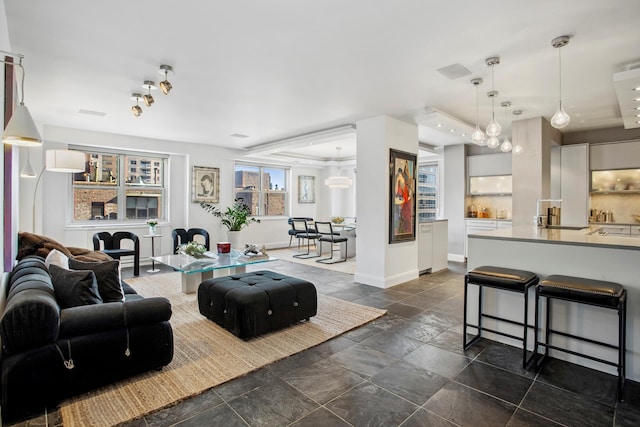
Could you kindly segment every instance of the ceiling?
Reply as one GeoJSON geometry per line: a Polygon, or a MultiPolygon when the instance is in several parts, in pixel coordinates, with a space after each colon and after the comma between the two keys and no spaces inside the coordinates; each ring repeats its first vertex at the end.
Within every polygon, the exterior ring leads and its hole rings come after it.
{"type": "MultiPolygon", "coordinates": [[[[508,133],[501,101],[511,100],[506,123],[514,117],[510,111],[522,108],[522,118],[543,116],[550,120],[558,103],[558,51],[551,46],[551,39],[566,34],[573,36],[562,50],[563,101],[572,123],[563,132],[623,126],[612,77],[640,59],[640,2],[637,0],[427,1],[427,0],[325,0],[311,3],[296,0],[237,0],[232,2],[162,0],[90,2],[84,0],[26,1],[0,0],[5,5],[12,52],[25,54],[25,102],[38,124],[246,149],[280,144],[280,151],[304,159],[337,159],[355,156],[355,130],[347,131],[343,139],[333,136],[325,143],[318,139],[315,146],[287,138],[356,123],[358,120],[384,114],[410,122],[428,106],[468,124],[476,124],[475,87],[469,82],[474,77],[483,77],[484,84],[480,86],[480,125],[491,120],[490,70],[484,63],[491,56],[500,56],[501,64],[495,66],[496,117],[508,133]],[[173,65],[175,72],[169,79],[174,87],[166,97],[159,90],[152,93],[157,101],[137,118],[131,112],[132,92],[144,93],[143,80],[161,81],[157,71],[161,64],[173,65]],[[470,71],[470,75],[449,79],[436,70],[458,63],[470,71]]],[[[463,142],[463,138],[420,125],[420,141],[436,146],[463,142]]]]}

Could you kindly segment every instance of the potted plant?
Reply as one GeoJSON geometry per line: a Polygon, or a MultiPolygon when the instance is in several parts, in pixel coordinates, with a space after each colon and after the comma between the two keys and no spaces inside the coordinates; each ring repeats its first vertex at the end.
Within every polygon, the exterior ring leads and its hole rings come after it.
{"type": "Polygon", "coordinates": [[[156,233],[156,227],[158,223],[158,220],[156,219],[147,219],[147,221],[146,222],[149,227],[149,234],[151,235],[155,235],[156,233]]]}
{"type": "Polygon", "coordinates": [[[238,232],[247,227],[252,223],[260,223],[260,220],[252,216],[249,206],[244,203],[242,199],[234,199],[232,206],[227,207],[224,211],[209,203],[201,202],[200,206],[208,212],[219,218],[220,218],[222,224],[228,229],[229,239],[232,243],[232,247],[237,248],[239,247],[238,242],[234,242],[233,240],[238,238],[238,232]]]}

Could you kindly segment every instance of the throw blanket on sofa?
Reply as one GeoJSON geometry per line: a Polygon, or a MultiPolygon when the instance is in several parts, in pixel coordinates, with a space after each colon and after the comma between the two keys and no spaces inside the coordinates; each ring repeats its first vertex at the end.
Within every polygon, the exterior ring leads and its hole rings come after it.
{"type": "Polygon", "coordinates": [[[81,261],[108,261],[113,258],[101,252],[83,248],[69,247],[65,246],[54,240],[48,237],[26,232],[18,232],[18,251],[16,259],[20,260],[29,255],[35,255],[46,258],[50,251],[54,249],[58,250],[70,258],[74,258],[81,261]]]}

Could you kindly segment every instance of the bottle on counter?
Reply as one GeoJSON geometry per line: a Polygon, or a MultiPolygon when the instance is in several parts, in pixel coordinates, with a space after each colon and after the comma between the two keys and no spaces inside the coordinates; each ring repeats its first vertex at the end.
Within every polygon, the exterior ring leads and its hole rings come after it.
{"type": "Polygon", "coordinates": [[[477,218],[478,216],[478,212],[476,206],[472,204],[469,208],[468,217],[471,218],[477,218]]]}

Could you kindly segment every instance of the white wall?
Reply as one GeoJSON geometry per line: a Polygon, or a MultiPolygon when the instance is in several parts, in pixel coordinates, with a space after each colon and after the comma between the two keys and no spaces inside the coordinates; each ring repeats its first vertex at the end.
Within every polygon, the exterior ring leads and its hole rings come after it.
{"type": "MultiPolygon", "coordinates": [[[[9,42],[8,27],[4,3],[4,0],[0,0],[0,49],[6,51],[11,51],[9,42]]],[[[0,313],[3,311],[6,291],[5,290],[7,275],[4,268],[4,253],[11,248],[5,248],[4,244],[0,244],[0,273],[0,313]]],[[[4,185],[0,185],[0,199],[5,203],[4,190],[4,185]]],[[[4,161],[0,161],[0,173],[3,177],[3,184],[4,182],[4,161]]],[[[0,105],[0,116],[4,121],[4,101],[0,105]]],[[[4,99],[4,83],[0,87],[0,99],[4,99]]],[[[0,72],[1,81],[4,82],[4,66],[2,66],[0,72]]],[[[17,200],[17,196],[14,196],[13,200],[15,204],[17,200]]],[[[3,219],[2,224],[4,224],[4,207],[3,210],[3,219]]],[[[17,212],[16,207],[13,212],[17,212]]],[[[12,229],[16,230],[17,228],[12,229]]]]}
{"type": "MultiPolygon", "coordinates": [[[[43,130],[44,146],[40,149],[33,149],[31,157],[34,168],[38,171],[42,168],[44,150],[77,145],[100,148],[110,148],[168,154],[170,158],[169,185],[169,222],[159,224],[159,229],[163,237],[156,240],[156,254],[170,252],[172,248],[171,229],[179,227],[199,227],[207,229],[211,235],[212,242],[227,240],[226,229],[220,225],[219,220],[204,210],[196,203],[191,203],[191,166],[208,166],[220,168],[220,209],[232,204],[234,163],[242,155],[241,151],[206,145],[171,141],[157,140],[50,126],[45,126],[43,130]]],[[[91,236],[98,231],[131,230],[140,236],[147,234],[148,228],[144,225],[119,225],[71,226],[67,217],[68,205],[71,195],[69,175],[60,173],[45,172],[39,186],[36,202],[36,231],[57,240],[65,245],[92,248],[91,236]]],[[[324,218],[326,214],[321,207],[328,205],[324,198],[324,178],[322,169],[294,166],[291,170],[291,215],[324,218]],[[297,175],[316,175],[316,204],[297,204],[297,175]]],[[[287,246],[289,242],[287,218],[262,218],[260,224],[252,224],[245,231],[245,241],[265,245],[270,248],[287,246]]],[[[21,179],[24,185],[20,193],[20,229],[31,231],[31,214],[35,180],[21,179]]],[[[149,239],[141,239],[141,259],[150,256],[151,248],[149,239]]]]}
{"type": "Polygon", "coordinates": [[[443,213],[442,218],[448,219],[448,258],[453,261],[464,262],[464,249],[466,232],[465,229],[465,214],[466,162],[466,147],[463,143],[458,145],[445,146],[443,166],[444,170],[444,180],[441,190],[443,194],[443,213]]]}

